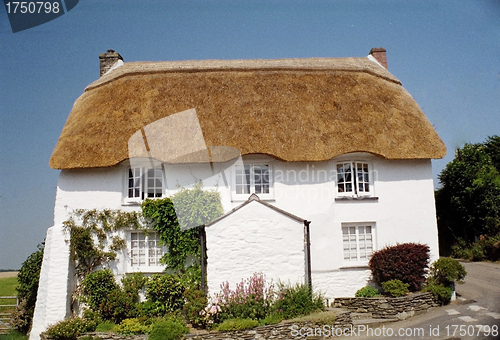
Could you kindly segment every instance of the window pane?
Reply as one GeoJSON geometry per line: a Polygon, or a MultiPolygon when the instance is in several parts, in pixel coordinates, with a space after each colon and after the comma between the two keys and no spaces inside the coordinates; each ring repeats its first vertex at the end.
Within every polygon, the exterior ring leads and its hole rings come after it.
{"type": "Polygon", "coordinates": [[[236,194],[249,194],[250,192],[250,165],[236,165],[235,168],[235,172],[236,194]]]}
{"type": "Polygon", "coordinates": [[[368,164],[366,163],[356,163],[357,180],[358,184],[357,189],[358,187],[358,192],[364,193],[369,192],[369,179],[368,164]]]}
{"type": "Polygon", "coordinates": [[[345,192],[352,192],[352,184],[350,183],[346,183],[345,188],[345,192]]]}
{"type": "Polygon", "coordinates": [[[146,183],[147,187],[146,192],[146,197],[151,198],[157,198],[162,197],[163,191],[163,172],[161,168],[155,168],[153,169],[148,169],[146,175],[146,183]]]}
{"type": "Polygon", "coordinates": [[[342,227],[343,256],[345,261],[366,261],[370,256],[373,252],[372,227],[360,225],[361,226],[356,226],[342,227]]]}
{"type": "Polygon", "coordinates": [[[132,232],[131,235],[131,264],[134,266],[155,266],[160,265],[160,260],[164,253],[163,251],[163,247],[159,246],[159,235],[155,232],[149,232],[147,236],[142,232],[132,232]]]}
{"type": "Polygon", "coordinates": [[[338,163],[337,166],[337,184],[338,192],[352,192],[352,174],[351,163],[338,163]]]}
{"type": "Polygon", "coordinates": [[[128,178],[128,197],[131,198],[136,198],[140,197],[139,195],[141,183],[140,178],[140,168],[130,168],[128,172],[129,177],[128,178]]]}

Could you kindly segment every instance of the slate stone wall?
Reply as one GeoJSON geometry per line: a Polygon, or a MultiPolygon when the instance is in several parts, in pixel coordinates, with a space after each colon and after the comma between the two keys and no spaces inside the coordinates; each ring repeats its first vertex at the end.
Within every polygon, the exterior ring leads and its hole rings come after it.
{"type": "Polygon", "coordinates": [[[332,307],[339,308],[345,308],[357,313],[371,313],[373,318],[388,319],[394,318],[401,319],[405,319],[413,315],[426,312],[429,308],[439,306],[433,299],[431,293],[425,292],[427,293],[419,293],[397,298],[378,297],[368,298],[359,297],[353,298],[335,298],[332,304],[332,307]]]}
{"type": "MultiPolygon", "coordinates": [[[[319,329],[324,333],[324,325],[311,322],[307,322],[293,323],[285,322],[280,324],[272,325],[262,326],[247,330],[220,332],[214,331],[209,333],[197,335],[189,334],[185,335],[185,340],[239,340],[268,339],[295,339],[300,340],[311,339],[310,335],[319,329]],[[292,330],[298,331],[302,329],[303,336],[292,336],[292,330]]],[[[112,333],[103,333],[96,332],[92,333],[88,333],[78,338],[80,339],[85,336],[99,337],[102,340],[147,340],[147,335],[125,336],[112,333]]],[[[352,320],[349,312],[337,314],[335,324],[326,326],[331,333],[332,329],[343,329],[344,334],[348,333],[352,326],[352,320]]],[[[52,340],[46,337],[42,333],[42,340],[52,340]]]]}

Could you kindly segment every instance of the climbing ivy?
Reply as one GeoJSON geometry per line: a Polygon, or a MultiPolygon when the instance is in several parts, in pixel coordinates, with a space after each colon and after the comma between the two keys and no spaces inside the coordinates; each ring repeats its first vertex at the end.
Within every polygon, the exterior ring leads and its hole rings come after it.
{"type": "Polygon", "coordinates": [[[68,220],[63,223],[70,236],[70,258],[74,263],[77,276],[82,279],[97,268],[107,262],[116,258],[116,252],[125,248],[126,246],[125,240],[116,235],[112,236],[110,234],[123,228],[134,229],[138,229],[142,228],[142,218],[140,214],[136,212],[127,212],[107,210],[84,210],[80,209],[75,211],[73,215],[68,220]],[[105,251],[107,245],[109,250],[105,251]],[[77,219],[81,224],[76,223],[77,219]]]}
{"type": "Polygon", "coordinates": [[[84,210],[80,209],[75,211],[71,217],[66,221],[63,224],[70,237],[69,241],[70,245],[70,259],[74,264],[76,279],[76,287],[72,299],[72,308],[82,294],[82,283],[86,277],[96,269],[111,260],[115,259],[118,251],[126,248],[126,241],[117,235],[112,235],[112,233],[123,228],[139,229],[142,228],[142,217],[140,213],[134,212],[127,212],[107,210],[84,210]]]}
{"type": "Polygon", "coordinates": [[[172,200],[178,219],[179,224],[181,229],[184,230],[197,227],[208,223],[212,221],[223,214],[223,206],[222,208],[220,193],[213,190],[203,190],[203,183],[199,180],[192,189],[182,189],[176,194],[172,196],[172,200]]]}
{"type": "Polygon", "coordinates": [[[143,202],[142,206],[143,216],[151,222],[154,229],[159,232],[160,240],[168,247],[168,251],[161,260],[169,268],[175,271],[185,272],[186,262],[190,256],[200,257],[200,248],[199,231],[196,227],[201,226],[213,220],[223,214],[223,209],[220,198],[220,194],[216,191],[210,191],[204,190],[201,180],[191,189],[182,189],[170,198],[152,200],[148,199],[143,202]]]}
{"type": "Polygon", "coordinates": [[[193,261],[194,265],[187,263],[189,259],[200,258],[200,243],[198,227],[205,224],[222,215],[223,211],[219,193],[215,191],[207,191],[202,189],[202,184],[200,180],[192,189],[182,189],[175,195],[169,198],[151,200],[147,198],[142,205],[142,212],[125,212],[117,210],[78,210],[63,224],[70,235],[70,259],[74,262],[77,284],[73,298],[74,303],[82,293],[82,283],[87,276],[98,268],[110,261],[116,259],[117,252],[126,248],[126,241],[114,233],[122,229],[141,229],[146,232],[152,228],[158,232],[162,243],[168,248],[168,252],[162,257],[161,262],[166,265],[172,271],[183,274],[186,278],[186,284],[191,285],[201,277],[199,262],[193,261]]]}

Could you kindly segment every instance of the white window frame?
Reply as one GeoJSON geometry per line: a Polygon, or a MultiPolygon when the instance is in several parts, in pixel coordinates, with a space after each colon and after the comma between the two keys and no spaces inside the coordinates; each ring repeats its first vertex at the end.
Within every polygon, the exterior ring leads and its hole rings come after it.
{"type": "Polygon", "coordinates": [[[341,223],[342,247],[342,261],[344,267],[352,267],[367,266],[372,254],[376,251],[376,227],[374,222],[358,222],[354,223],[341,223]],[[353,241],[355,242],[355,250],[352,246],[353,241]],[[370,232],[366,233],[368,229],[370,232]],[[370,242],[366,243],[368,239],[370,242]]]}
{"type": "Polygon", "coordinates": [[[130,165],[126,167],[124,178],[124,182],[123,204],[139,204],[147,198],[153,199],[158,198],[164,198],[166,194],[165,192],[166,182],[164,169],[162,165],[154,165],[150,164],[145,166],[141,165],[130,165]],[[148,192],[151,188],[149,181],[153,179],[153,190],[157,189],[161,190],[160,196],[148,197],[148,192]],[[161,187],[156,187],[155,184],[157,178],[161,178],[161,187]],[[130,184],[130,174],[131,170],[133,176],[132,180],[134,185],[131,189],[130,184]],[[131,190],[138,190],[138,194],[134,192],[132,197],[129,196],[131,190]],[[153,169],[153,178],[149,178],[150,172],[153,169]],[[161,177],[157,177],[157,171],[161,171],[161,177]]]}
{"type": "Polygon", "coordinates": [[[169,250],[164,246],[159,246],[159,235],[156,231],[130,230],[128,233],[127,247],[129,256],[127,262],[127,272],[161,272],[165,269],[165,265],[160,264],[159,259],[169,250]],[[141,260],[142,257],[143,263],[141,260]]]}
{"type": "Polygon", "coordinates": [[[361,160],[346,160],[344,161],[339,161],[335,163],[335,190],[337,197],[374,197],[373,182],[373,170],[370,162],[361,160]],[[343,172],[339,171],[343,165],[349,165],[350,169],[351,181],[349,182],[345,181],[341,182],[341,178],[347,176],[342,176],[343,172]],[[339,191],[343,183],[344,191],[339,191]],[[349,191],[348,184],[352,184],[349,191]],[[361,165],[361,172],[359,169],[361,165]]]}
{"type": "Polygon", "coordinates": [[[251,195],[255,193],[261,199],[273,199],[274,197],[273,165],[270,161],[244,161],[243,163],[239,162],[233,165],[232,170],[232,189],[231,187],[232,199],[234,201],[244,201],[248,199],[251,195]],[[261,166],[268,166],[269,176],[269,193],[256,192],[256,174],[255,170],[261,166]],[[241,170],[241,167],[248,167],[249,171],[250,183],[245,183],[238,179],[237,170],[241,170]],[[241,185],[249,185],[249,193],[237,193],[237,186],[241,185]]]}

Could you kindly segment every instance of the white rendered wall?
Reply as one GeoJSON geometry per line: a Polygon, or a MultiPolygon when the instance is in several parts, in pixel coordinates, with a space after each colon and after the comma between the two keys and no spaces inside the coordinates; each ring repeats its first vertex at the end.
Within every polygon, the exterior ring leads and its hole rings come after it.
{"type": "Polygon", "coordinates": [[[240,209],[206,228],[207,244],[207,280],[210,296],[220,292],[220,284],[228,280],[230,288],[234,290],[238,283],[249,278],[255,273],[263,272],[268,283],[272,280],[275,284],[279,281],[292,284],[305,283],[305,264],[304,231],[303,221],[298,221],[255,201],[254,200],[240,209]]]}
{"type": "Polygon", "coordinates": [[[45,331],[47,327],[58,322],[71,315],[71,299],[75,283],[73,268],[70,267],[68,235],[63,228],[63,222],[67,220],[75,209],[120,209],[129,211],[133,209],[138,211],[139,207],[126,207],[121,205],[124,173],[122,167],[101,169],[61,171],[58,182],[54,213],[54,227],[48,229],[45,244],[45,248],[37,299],[32,328],[30,335],[30,340],[38,340],[41,332],[45,331]]]}
{"type": "MultiPolygon", "coordinates": [[[[349,264],[343,262],[341,230],[342,223],[355,222],[374,222],[375,248],[380,249],[387,245],[406,242],[422,242],[431,247],[431,262],[438,258],[438,245],[432,174],[430,160],[387,160],[365,153],[358,153],[342,156],[330,161],[306,163],[288,163],[279,161],[267,156],[250,156],[243,159],[261,160],[272,164],[274,175],[274,198],[268,202],[292,214],[311,221],[311,257],[314,288],[323,292],[329,299],[344,295],[350,295],[365,284],[366,272],[348,269],[349,264]],[[339,160],[368,161],[372,168],[372,190],[378,200],[337,201],[335,164],[339,160]],[[338,279],[353,274],[357,278],[348,280],[350,287],[340,288],[338,279]]],[[[125,186],[127,182],[127,163],[110,168],[61,171],[56,197],[53,233],[61,228],[74,209],[119,209],[125,211],[140,211],[140,205],[124,205],[125,186]]],[[[208,165],[164,165],[166,176],[166,195],[170,196],[183,187],[189,188],[197,181],[202,179],[205,189],[219,190],[225,213],[243,203],[232,198],[231,188],[233,179],[231,163],[208,165]]],[[[69,261],[69,253],[59,230],[58,237],[47,238],[46,248],[59,250],[46,251],[44,267],[58,268],[58,275],[50,271],[50,278],[40,282],[40,307],[48,296],[57,296],[61,301],[51,300],[51,304],[62,310],[67,309],[68,303],[62,300],[70,298],[74,281],[72,275],[66,275],[69,261]],[[61,287],[56,282],[68,282],[69,292],[61,287]]],[[[117,275],[128,270],[128,253],[123,253],[116,263],[110,265],[117,275]]],[[[49,324],[47,313],[37,310],[34,321],[37,326],[31,339],[37,339],[35,331],[49,324]]],[[[51,324],[64,316],[50,317],[51,324]]],[[[42,274],[49,277],[46,268],[42,274]]]]}
{"type": "Polygon", "coordinates": [[[45,242],[44,256],[41,271],[37,298],[32,327],[29,340],[39,339],[39,334],[44,331],[47,327],[69,316],[69,310],[70,296],[68,290],[70,283],[68,279],[70,270],[69,265],[69,250],[65,240],[65,235],[61,225],[57,225],[48,229],[45,242]]]}
{"type": "Polygon", "coordinates": [[[340,269],[325,271],[326,272],[316,271],[312,273],[312,279],[314,291],[323,295],[331,303],[334,297],[352,297],[359,288],[366,286],[370,280],[371,274],[370,270],[366,268],[352,268],[348,269],[340,269]]]}

